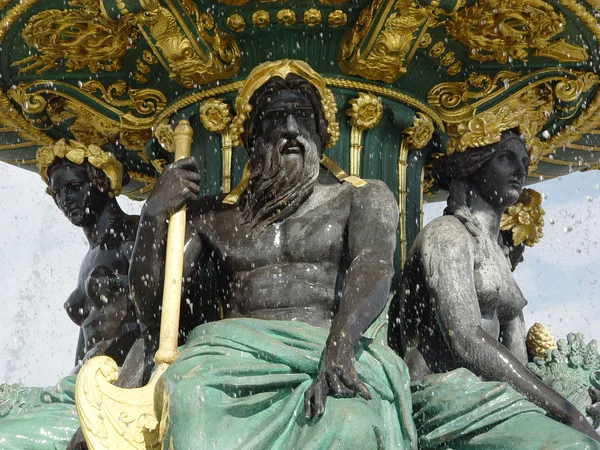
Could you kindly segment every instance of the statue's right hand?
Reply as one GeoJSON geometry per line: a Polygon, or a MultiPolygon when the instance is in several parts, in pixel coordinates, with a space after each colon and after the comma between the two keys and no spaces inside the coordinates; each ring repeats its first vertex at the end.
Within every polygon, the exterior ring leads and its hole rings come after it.
{"type": "Polygon", "coordinates": [[[165,219],[182,209],[186,205],[195,200],[200,190],[199,184],[200,178],[198,167],[194,157],[187,157],[168,165],[156,181],[155,185],[148,198],[146,206],[150,214],[165,219]]]}

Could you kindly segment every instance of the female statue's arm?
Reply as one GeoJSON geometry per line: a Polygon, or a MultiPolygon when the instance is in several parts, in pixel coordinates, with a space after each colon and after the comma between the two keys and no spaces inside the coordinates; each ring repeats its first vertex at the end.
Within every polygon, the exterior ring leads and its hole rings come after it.
{"type": "Polygon", "coordinates": [[[505,347],[494,337],[484,331],[481,325],[481,315],[474,280],[474,249],[473,238],[458,221],[445,220],[438,222],[439,227],[431,228],[422,250],[423,268],[430,297],[434,302],[437,321],[457,364],[486,379],[506,382],[534,403],[543,408],[554,418],[563,422],[599,441],[598,435],[577,408],[537,378],[505,347]]]}

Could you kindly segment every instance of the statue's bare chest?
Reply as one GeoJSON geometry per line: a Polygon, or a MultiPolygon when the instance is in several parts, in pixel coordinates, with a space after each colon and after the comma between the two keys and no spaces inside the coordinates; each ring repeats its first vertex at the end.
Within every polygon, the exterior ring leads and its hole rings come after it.
{"type": "Polygon", "coordinates": [[[272,224],[259,234],[252,233],[248,225],[243,223],[241,215],[238,211],[230,211],[215,217],[215,226],[212,233],[208,238],[211,246],[228,268],[234,272],[249,271],[262,267],[300,263],[314,264],[327,263],[339,264],[344,252],[349,211],[349,203],[340,198],[336,202],[326,196],[325,201],[321,198],[310,198],[293,214],[282,221],[272,224]]]}

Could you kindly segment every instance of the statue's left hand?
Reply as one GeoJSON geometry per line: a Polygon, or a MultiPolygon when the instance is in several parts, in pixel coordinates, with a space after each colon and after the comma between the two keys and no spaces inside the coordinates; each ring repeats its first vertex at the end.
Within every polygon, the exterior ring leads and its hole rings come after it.
{"type": "Polygon", "coordinates": [[[367,400],[371,399],[369,391],[365,385],[360,381],[357,375],[352,360],[352,356],[347,358],[327,358],[325,366],[309,389],[305,393],[305,398],[304,402],[305,410],[305,417],[309,419],[315,416],[321,416],[324,414],[326,401],[329,394],[335,397],[355,397],[359,396],[367,400]]]}

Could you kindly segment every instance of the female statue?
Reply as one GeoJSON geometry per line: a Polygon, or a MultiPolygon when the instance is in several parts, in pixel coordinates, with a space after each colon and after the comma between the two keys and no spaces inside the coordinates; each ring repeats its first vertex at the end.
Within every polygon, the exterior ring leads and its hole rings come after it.
{"type": "Polygon", "coordinates": [[[395,307],[398,320],[392,322],[391,333],[400,335],[401,346],[399,350],[408,365],[412,383],[414,412],[421,448],[436,448],[450,446],[454,449],[473,448],[600,448],[600,437],[577,409],[526,369],[525,329],[522,312],[526,302],[511,273],[508,249],[500,243],[500,223],[503,212],[519,198],[527,171],[529,159],[525,143],[516,130],[502,132],[501,141],[441,158],[433,169],[438,180],[449,189],[448,204],[443,216],[434,220],[420,232],[409,253],[403,276],[400,301],[395,307]],[[569,428],[545,416],[546,412],[551,417],[573,427],[569,428]],[[578,443],[588,445],[572,447],[578,443]]]}
{"type": "Polygon", "coordinates": [[[127,182],[127,174],[115,156],[119,149],[107,144],[102,148],[92,145],[88,147],[74,141],[59,140],[55,145],[41,148],[36,155],[41,177],[48,185],[48,191],[58,207],[74,226],[81,227],[89,244],[89,249],[81,264],[77,285],[65,304],[68,315],[81,329],[73,375],[63,378],[57,386],[46,388],[0,385],[0,449],[65,449],[79,426],[74,400],[75,376],[83,362],[94,356],[105,355],[112,357],[120,366],[127,365],[122,371],[123,377],[133,388],[142,380],[143,350],[139,339],[136,352],[130,350],[140,335],[133,304],[129,298],[128,269],[139,217],[126,215],[120,208],[115,197],[119,194],[123,181],[127,182]]]}

